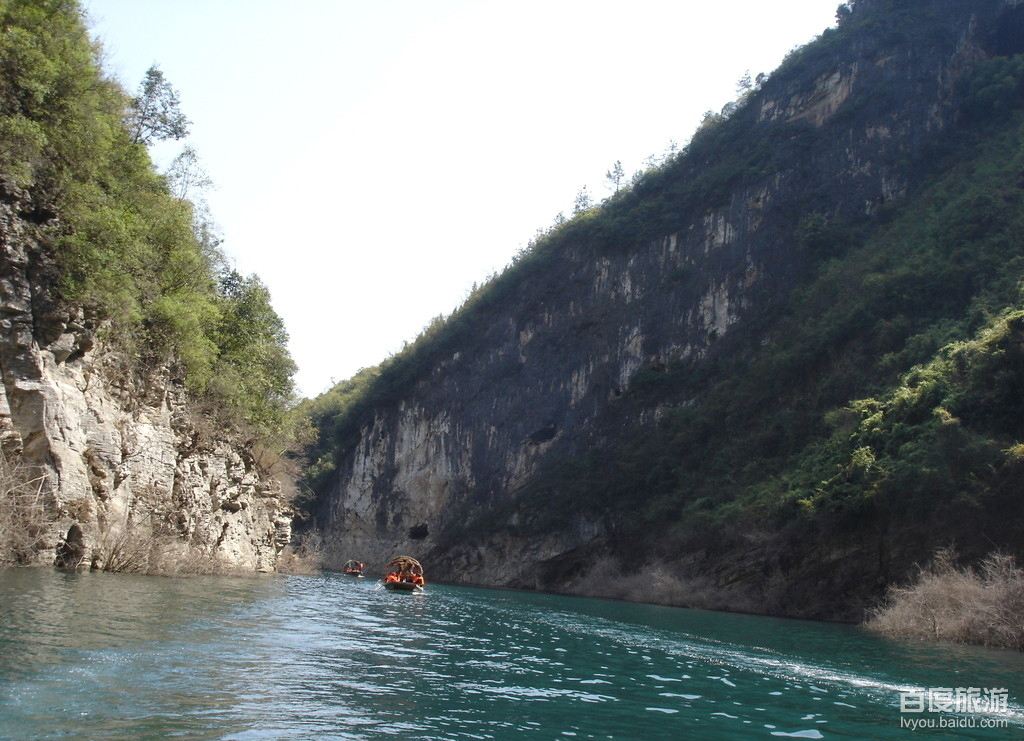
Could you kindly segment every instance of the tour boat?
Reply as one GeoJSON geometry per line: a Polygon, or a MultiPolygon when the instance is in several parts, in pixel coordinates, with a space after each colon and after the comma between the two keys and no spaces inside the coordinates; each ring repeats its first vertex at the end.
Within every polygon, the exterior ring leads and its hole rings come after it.
{"type": "Polygon", "coordinates": [[[389,591],[412,593],[422,593],[424,584],[422,565],[415,559],[408,556],[398,556],[390,561],[387,566],[387,573],[383,582],[384,587],[389,591]]]}
{"type": "Polygon", "coordinates": [[[422,592],[425,590],[420,586],[411,582],[399,581],[397,582],[385,582],[384,585],[385,589],[389,591],[405,592],[409,593],[422,592]]]}

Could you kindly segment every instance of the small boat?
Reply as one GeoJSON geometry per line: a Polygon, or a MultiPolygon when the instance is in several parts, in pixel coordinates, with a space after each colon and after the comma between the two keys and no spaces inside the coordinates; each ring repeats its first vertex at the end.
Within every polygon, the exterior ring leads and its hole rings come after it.
{"type": "Polygon", "coordinates": [[[423,587],[411,582],[397,581],[399,582],[385,582],[384,585],[385,589],[389,591],[394,591],[412,593],[424,591],[423,587]]]}
{"type": "Polygon", "coordinates": [[[359,578],[363,578],[363,571],[365,567],[365,564],[359,561],[353,560],[349,560],[344,564],[343,573],[349,576],[359,578]]]}
{"type": "Polygon", "coordinates": [[[387,574],[383,581],[384,588],[390,591],[413,593],[422,593],[425,584],[422,565],[415,559],[408,556],[400,556],[391,560],[387,566],[387,574]]]}

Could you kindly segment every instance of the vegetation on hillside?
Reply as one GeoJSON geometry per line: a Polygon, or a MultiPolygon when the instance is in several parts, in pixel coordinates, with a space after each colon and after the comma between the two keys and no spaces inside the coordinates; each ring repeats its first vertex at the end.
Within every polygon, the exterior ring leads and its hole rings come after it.
{"type": "MultiPolygon", "coordinates": [[[[608,512],[608,522],[627,539],[654,523],[686,521],[698,532],[705,523],[732,520],[733,510],[767,502],[789,514],[792,501],[818,500],[790,480],[794,473],[836,465],[834,461],[797,463],[797,457],[812,441],[830,437],[829,420],[848,421],[853,413],[842,411],[856,397],[883,390],[914,364],[925,361],[944,344],[978,330],[986,317],[1017,300],[1015,278],[1001,270],[1017,217],[998,207],[1004,195],[1014,201],[1013,164],[1003,158],[1007,146],[1017,151],[1015,128],[1008,123],[1020,99],[1020,58],[997,58],[980,66],[959,90],[967,127],[946,152],[928,152],[928,163],[892,163],[901,167],[930,167],[933,172],[973,158],[986,138],[1002,133],[975,174],[973,163],[962,166],[921,208],[890,228],[884,225],[899,214],[887,212],[874,222],[830,223],[818,193],[808,192],[796,232],[797,245],[808,265],[799,287],[784,305],[721,344],[709,362],[638,371],[622,404],[625,413],[664,401],[689,402],[663,418],[657,430],[614,442],[614,452],[596,450],[569,461],[551,462],[525,493],[545,502],[530,527],[548,528],[582,505],[608,512]],[[973,193],[958,192],[961,180],[983,177],[973,193]],[[962,245],[976,236],[992,241],[975,251],[962,245]],[[770,330],[771,344],[761,349],[757,340],[770,330]]],[[[596,208],[582,191],[571,219],[557,218],[503,271],[475,290],[451,316],[438,318],[401,352],[323,394],[306,407],[318,432],[307,481],[313,492],[324,492],[338,462],[376,411],[396,401],[453,352],[474,345],[520,286],[544,281],[561,254],[584,245],[594,252],[634,249],[653,238],[678,231],[689,214],[723,204],[733,191],[793,165],[826,134],[809,124],[758,122],[756,99],[762,88],[811,87],[822,65],[855,33],[862,55],[927,34],[955,35],[936,4],[876,2],[876,13],[856,13],[858,2],[840,7],[838,28],[828,29],[814,42],[792,52],[773,75],[741,80],[738,99],[718,113],[709,112],[689,143],[635,176],[629,188],[609,169],[616,192],[596,208]]],[[[848,103],[840,117],[893,105],[892,91],[880,90],[848,103]]],[[[508,513],[491,512],[500,522],[508,513]]]]}
{"type": "MultiPolygon", "coordinates": [[[[670,534],[666,550],[696,544],[719,547],[752,530],[862,529],[877,518],[897,523],[932,523],[934,537],[954,537],[960,522],[1011,521],[1019,515],[1020,442],[1024,439],[1024,364],[1021,356],[1024,265],[1024,195],[1017,181],[1024,165],[1024,117],[1007,107],[1000,116],[992,112],[983,127],[965,131],[938,166],[946,172],[868,231],[863,224],[828,224],[813,214],[802,220],[800,246],[818,256],[813,272],[773,311],[734,329],[705,360],[638,372],[623,403],[623,414],[655,403],[678,402],[651,430],[614,440],[614,450],[596,450],[570,461],[553,462],[533,481],[527,494],[545,502],[529,527],[545,530],[582,505],[605,513],[610,529],[626,542],[651,542],[638,536],[653,528],[670,534]]],[[[1017,69],[1020,61],[995,59],[978,69],[980,78],[997,69],[1017,69]]]]}
{"type": "Polygon", "coordinates": [[[45,476],[0,452],[0,568],[30,563],[41,543],[45,541],[50,519],[46,509],[46,493],[44,489],[45,476]]]}
{"type": "Polygon", "coordinates": [[[759,74],[756,86],[749,81],[740,87],[740,96],[719,113],[709,112],[688,145],[680,148],[673,142],[664,154],[648,158],[646,169],[636,172],[625,186],[620,162],[614,164],[607,177],[615,186],[613,195],[596,205],[584,187],[576,197],[571,219],[559,213],[550,227],[539,229],[531,241],[515,255],[505,269],[473,287],[466,299],[448,316],[436,316],[410,344],[378,365],[359,372],[302,406],[317,432],[316,438],[306,452],[313,464],[306,473],[306,484],[311,492],[323,491],[330,479],[338,456],[356,440],[360,427],[369,421],[374,410],[394,402],[442,359],[464,344],[484,335],[493,317],[520,286],[548,275],[553,263],[573,245],[587,245],[597,254],[605,250],[629,250],[680,227],[688,207],[714,199],[725,199],[732,187],[755,181],[808,145],[814,134],[810,127],[772,127],[763,141],[743,136],[755,113],[747,104],[768,78],[759,74]]]}
{"type": "Polygon", "coordinates": [[[295,368],[286,348],[287,336],[266,289],[256,277],[242,277],[226,266],[207,220],[187,198],[179,176],[173,193],[167,177],[156,171],[144,145],[153,140],[184,137],[188,123],[178,109],[177,94],[156,68],[151,69],[134,99],[103,74],[98,62],[99,49],[90,41],[75,0],[11,0],[0,6],[0,170],[9,198],[18,190],[27,191],[33,212],[26,215],[44,227],[63,283],[57,287],[64,303],[85,308],[87,316],[101,321],[108,346],[120,351],[140,371],[176,365],[190,392],[227,421],[238,421],[258,437],[287,434],[295,368]]]}
{"type": "Polygon", "coordinates": [[[868,628],[890,637],[978,644],[996,647],[1024,650],[1024,571],[1012,556],[996,553],[982,560],[978,569],[957,566],[954,552],[942,549],[929,564],[921,569],[911,585],[890,587],[885,603],[875,611],[867,623],[868,628]]]}
{"type": "MultiPolygon", "coordinates": [[[[601,447],[546,459],[518,494],[452,517],[451,531],[438,535],[455,543],[482,533],[511,528],[524,535],[557,531],[582,510],[601,520],[613,547],[633,563],[666,563],[682,553],[713,553],[774,537],[796,548],[883,532],[902,558],[923,558],[937,546],[956,542],[968,560],[980,560],[997,543],[1011,549],[1024,545],[1014,525],[1024,518],[1021,473],[1024,462],[1024,229],[1024,56],[1008,54],[977,63],[956,87],[957,125],[917,159],[890,163],[922,184],[872,217],[841,221],[816,192],[808,192],[794,215],[794,248],[800,255],[793,289],[732,328],[704,358],[640,370],[600,424],[601,447]],[[639,430],[634,421],[657,405],[658,421],[639,430]]],[[[437,322],[399,355],[326,393],[309,407],[320,436],[312,451],[317,462],[310,479],[314,490],[324,491],[335,465],[373,413],[406,393],[455,351],[471,348],[519,285],[541,282],[568,249],[629,250],[658,235],[675,232],[695,205],[700,213],[819,144],[825,130],[760,122],[750,136],[756,114],[748,88],[737,103],[709,117],[688,146],[605,201],[556,224],[445,321],[437,322]]],[[[858,54],[871,55],[870,44],[903,44],[908,35],[944,34],[943,44],[956,44],[950,23],[929,21],[944,4],[878,2],[879,13],[842,14],[840,27],[789,57],[764,85],[811,85],[817,60],[835,54],[846,34],[860,32],[858,54]]],[[[899,91],[875,90],[848,101],[836,118],[891,110],[899,91]]]]}

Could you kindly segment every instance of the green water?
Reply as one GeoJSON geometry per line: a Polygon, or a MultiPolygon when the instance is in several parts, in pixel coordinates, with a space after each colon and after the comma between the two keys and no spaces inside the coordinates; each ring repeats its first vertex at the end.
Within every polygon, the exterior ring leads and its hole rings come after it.
{"type": "MultiPolygon", "coordinates": [[[[340,576],[164,579],[101,574],[65,574],[39,569],[0,572],[0,738],[181,739],[455,738],[685,738],[846,738],[1012,738],[1024,736],[1024,658],[1021,654],[969,648],[906,645],[882,640],[851,627],[552,596],[429,585],[426,595],[385,593],[371,581],[340,576]],[[899,687],[1008,687],[1010,727],[1001,730],[911,731],[900,728],[899,687]]],[[[959,716],[978,725],[992,716],[959,716]]]]}

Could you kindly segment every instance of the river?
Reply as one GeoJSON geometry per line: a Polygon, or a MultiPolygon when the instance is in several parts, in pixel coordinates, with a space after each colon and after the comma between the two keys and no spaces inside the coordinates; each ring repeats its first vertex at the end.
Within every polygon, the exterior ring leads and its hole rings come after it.
{"type": "Polygon", "coordinates": [[[878,638],[854,627],[547,595],[429,585],[425,595],[390,594],[371,581],[337,575],[249,578],[201,577],[178,579],[107,574],[67,574],[44,569],[0,571],[0,738],[148,739],[503,738],[696,738],[700,739],[847,738],[1012,738],[1024,735],[1024,655],[978,648],[903,644],[878,638]],[[900,713],[899,691],[927,688],[1006,688],[1009,712],[969,714],[900,713]],[[956,730],[912,732],[900,724],[903,717],[960,723],[956,730]],[[1005,718],[1008,728],[981,728],[1005,718]]]}

